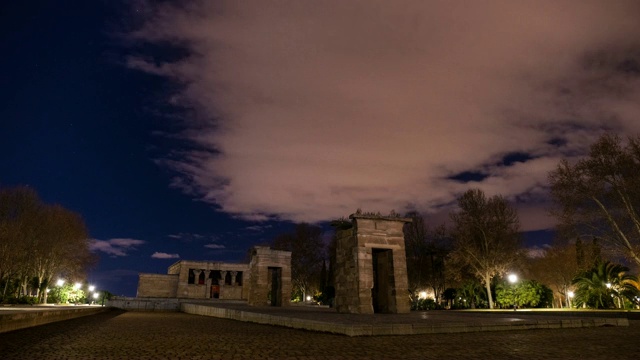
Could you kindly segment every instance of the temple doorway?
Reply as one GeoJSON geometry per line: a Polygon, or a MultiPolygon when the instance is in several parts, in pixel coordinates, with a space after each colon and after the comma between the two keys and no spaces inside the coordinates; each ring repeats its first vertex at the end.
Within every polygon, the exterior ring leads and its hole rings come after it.
{"type": "Polygon", "coordinates": [[[282,306],[282,268],[278,267],[269,267],[268,269],[269,275],[268,275],[271,280],[270,297],[270,306],[282,306]]]}
{"type": "Polygon", "coordinates": [[[395,300],[393,292],[394,284],[393,259],[392,249],[380,249],[372,248],[373,276],[372,302],[374,313],[391,313],[392,303],[395,300]]]}

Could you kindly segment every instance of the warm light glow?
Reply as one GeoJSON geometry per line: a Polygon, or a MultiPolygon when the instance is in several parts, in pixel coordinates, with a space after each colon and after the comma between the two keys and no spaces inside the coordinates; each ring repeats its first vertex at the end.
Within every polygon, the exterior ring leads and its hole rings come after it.
{"type": "Polygon", "coordinates": [[[95,292],[97,293],[93,293],[93,298],[96,299],[99,297],[99,293],[95,292]]]}
{"type": "Polygon", "coordinates": [[[46,290],[46,293],[49,293],[50,291],[50,290],[48,287],[46,290]]]}
{"type": "Polygon", "coordinates": [[[307,301],[311,301],[312,297],[311,296],[307,296],[306,299],[307,301]]]}
{"type": "Polygon", "coordinates": [[[510,283],[514,283],[518,281],[518,279],[517,275],[513,274],[509,274],[508,276],[508,280],[510,283]]]}
{"type": "Polygon", "coordinates": [[[568,294],[569,298],[573,298],[575,294],[574,293],[573,291],[569,291],[568,294]]]}
{"type": "Polygon", "coordinates": [[[58,285],[56,286],[63,286],[65,282],[63,279],[58,279],[56,284],[58,285]]]}
{"type": "Polygon", "coordinates": [[[95,286],[91,285],[90,285],[88,289],[90,291],[88,292],[93,292],[95,290],[95,286]]]}
{"type": "Polygon", "coordinates": [[[74,286],[74,290],[77,290],[81,288],[82,284],[80,283],[75,283],[74,286]]]}
{"type": "Polygon", "coordinates": [[[427,297],[427,292],[425,291],[421,291],[419,294],[419,299],[426,299],[427,297]]]}
{"type": "Polygon", "coordinates": [[[611,288],[612,284],[611,286],[611,283],[606,283],[606,287],[609,288],[611,288]]]}

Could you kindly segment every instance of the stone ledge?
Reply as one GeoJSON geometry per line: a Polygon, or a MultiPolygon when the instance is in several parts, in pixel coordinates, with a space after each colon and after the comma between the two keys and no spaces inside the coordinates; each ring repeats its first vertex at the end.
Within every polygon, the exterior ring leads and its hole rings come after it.
{"type": "Polygon", "coordinates": [[[552,319],[537,320],[531,319],[515,322],[471,321],[467,323],[441,323],[437,324],[420,322],[412,323],[387,324],[383,323],[365,324],[350,324],[342,322],[338,323],[329,321],[312,320],[281,315],[272,315],[251,311],[246,311],[198,304],[182,303],[181,310],[186,313],[198,315],[211,316],[248,322],[271,325],[351,336],[380,336],[449,333],[483,332],[492,331],[515,331],[535,329],[566,328],[596,327],[605,326],[630,326],[627,318],[552,319]]]}
{"type": "Polygon", "coordinates": [[[22,311],[7,313],[0,312],[0,333],[41,325],[54,322],[67,320],[80,317],[97,314],[103,312],[113,310],[109,307],[70,307],[59,308],[53,307],[50,309],[46,308],[35,310],[30,309],[22,311]]]}

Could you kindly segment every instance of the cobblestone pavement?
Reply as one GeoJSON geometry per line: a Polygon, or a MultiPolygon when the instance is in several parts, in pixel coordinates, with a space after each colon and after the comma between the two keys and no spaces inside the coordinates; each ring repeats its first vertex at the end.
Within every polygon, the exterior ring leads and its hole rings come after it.
{"type": "Polygon", "coordinates": [[[352,337],[311,332],[180,313],[157,313],[123,312],[114,310],[106,313],[0,334],[0,359],[302,359],[602,359],[639,359],[640,320],[630,321],[630,327],[614,327],[540,330],[374,337],[352,337]]]}

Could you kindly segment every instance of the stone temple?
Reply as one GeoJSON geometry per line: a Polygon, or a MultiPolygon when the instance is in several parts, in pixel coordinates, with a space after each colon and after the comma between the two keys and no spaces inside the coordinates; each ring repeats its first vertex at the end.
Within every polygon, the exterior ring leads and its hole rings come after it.
{"type": "MultiPolygon", "coordinates": [[[[348,221],[341,222],[337,230],[336,261],[334,266],[335,306],[337,312],[357,314],[390,313],[410,313],[410,306],[403,225],[412,220],[405,218],[356,213],[351,215],[348,221]]],[[[292,291],[291,270],[291,252],[275,250],[262,246],[256,246],[251,249],[251,259],[249,264],[240,264],[204,261],[191,261],[181,260],[168,267],[168,274],[139,274],[137,300],[143,302],[159,298],[174,299],[200,299],[241,300],[252,306],[289,306],[292,291]]]]}
{"type": "Polygon", "coordinates": [[[251,260],[249,264],[242,264],[202,261],[191,261],[181,260],[168,267],[168,274],[139,274],[137,298],[166,298],[199,299],[244,300],[250,305],[288,306],[290,302],[291,292],[291,252],[274,250],[267,247],[257,246],[251,249],[251,260]]]}

